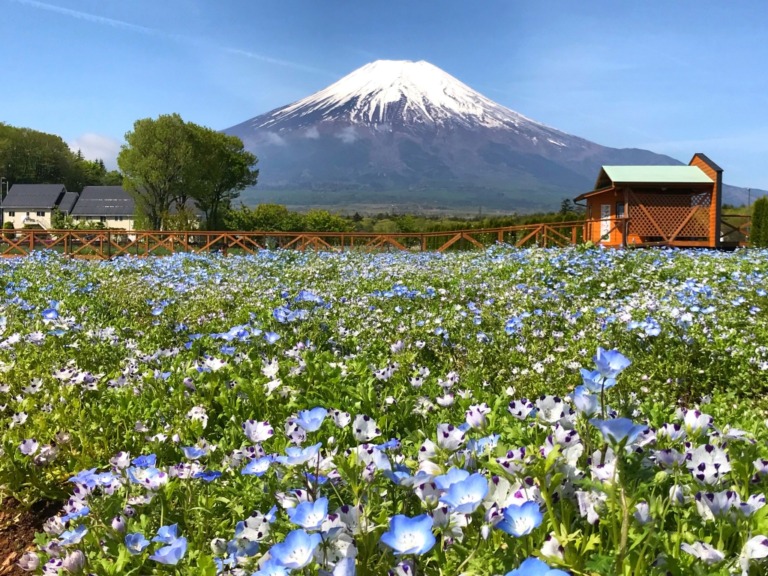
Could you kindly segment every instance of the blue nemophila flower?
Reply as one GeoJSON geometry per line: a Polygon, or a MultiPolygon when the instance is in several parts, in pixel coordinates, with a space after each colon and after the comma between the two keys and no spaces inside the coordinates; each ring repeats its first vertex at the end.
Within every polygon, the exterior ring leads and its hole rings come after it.
{"type": "Polygon", "coordinates": [[[267,343],[269,344],[273,344],[277,342],[280,338],[280,335],[274,332],[269,331],[264,333],[264,337],[267,343]]]}
{"type": "Polygon", "coordinates": [[[150,490],[156,490],[161,486],[167,483],[168,479],[168,474],[154,467],[143,468],[133,467],[129,467],[127,470],[128,478],[134,483],[139,484],[150,490]]]}
{"type": "Polygon", "coordinates": [[[312,502],[306,501],[299,504],[295,507],[287,509],[287,513],[292,523],[296,524],[307,530],[319,530],[327,515],[328,505],[328,499],[324,497],[312,502]]]}
{"type": "Polygon", "coordinates": [[[543,517],[538,504],[532,500],[520,505],[511,504],[504,509],[503,513],[503,517],[496,525],[496,527],[511,535],[518,537],[530,534],[533,530],[541,524],[543,517]]]}
{"type": "Polygon", "coordinates": [[[598,347],[597,352],[593,359],[598,370],[604,378],[610,379],[614,379],[625,369],[626,369],[632,362],[617,350],[605,350],[601,347],[598,347]]]}
{"type": "Polygon", "coordinates": [[[148,455],[142,455],[137,457],[130,462],[137,467],[151,467],[155,466],[156,462],[156,454],[150,454],[148,455]]]}
{"type": "Polygon", "coordinates": [[[202,480],[206,482],[211,482],[219,478],[223,474],[219,471],[208,470],[204,471],[201,471],[194,474],[193,478],[202,480]]]}
{"type": "Polygon", "coordinates": [[[198,446],[191,446],[189,447],[183,447],[182,450],[186,458],[191,460],[195,460],[207,455],[209,451],[205,448],[202,448],[198,446]]]}
{"type": "Polygon", "coordinates": [[[521,563],[521,564],[518,568],[507,573],[506,576],[568,576],[569,573],[562,570],[550,568],[546,563],[539,559],[534,557],[529,557],[521,563]]]}
{"type": "Polygon", "coordinates": [[[264,475],[275,460],[275,456],[271,455],[267,455],[260,458],[251,460],[246,466],[241,469],[241,475],[253,475],[260,477],[264,475]]]}
{"type": "Polygon", "coordinates": [[[597,396],[590,394],[588,388],[582,385],[576,387],[572,396],[572,399],[574,406],[579,413],[585,416],[590,417],[599,411],[599,400],[597,396]]]}
{"type": "Polygon", "coordinates": [[[150,543],[142,533],[130,533],[125,536],[124,542],[128,550],[131,555],[139,555],[150,543]]]}
{"type": "Polygon", "coordinates": [[[186,538],[182,537],[174,540],[168,545],[158,549],[149,559],[161,564],[170,565],[176,565],[185,554],[187,549],[187,542],[186,538]]]}
{"type": "Polygon", "coordinates": [[[589,391],[599,393],[604,390],[606,390],[616,385],[616,381],[615,378],[607,378],[598,370],[592,371],[582,368],[580,371],[583,384],[589,391]]]}
{"type": "Polygon", "coordinates": [[[594,418],[588,421],[594,426],[599,429],[602,434],[605,441],[612,444],[632,443],[641,433],[648,429],[647,425],[634,424],[632,420],[627,418],[618,418],[603,420],[594,418]]]}
{"type": "Polygon", "coordinates": [[[470,475],[469,471],[459,468],[453,467],[445,474],[436,476],[433,481],[439,489],[446,491],[454,484],[466,480],[470,475]]]}
{"type": "Polygon", "coordinates": [[[152,539],[152,542],[159,542],[168,544],[174,541],[178,538],[177,532],[178,526],[177,524],[163,526],[158,529],[157,535],[152,539]]]}
{"type": "Polygon", "coordinates": [[[88,531],[87,527],[81,524],[76,527],[76,528],[62,532],[59,536],[59,544],[62,546],[66,546],[79,543],[88,531]]]}
{"type": "Polygon", "coordinates": [[[440,502],[444,503],[450,507],[452,511],[462,514],[470,514],[475,511],[482,502],[488,492],[488,481],[482,474],[476,473],[463,480],[453,483],[445,494],[440,498],[440,502]]]}
{"type": "Polygon", "coordinates": [[[322,539],[321,535],[317,533],[309,534],[305,531],[300,529],[291,532],[287,535],[284,541],[273,546],[270,550],[270,556],[277,563],[292,570],[301,569],[310,563],[312,559],[314,551],[320,543],[322,539]]]}
{"type": "Polygon", "coordinates": [[[322,407],[316,407],[310,410],[303,410],[298,413],[298,417],[294,418],[294,422],[307,432],[313,432],[319,429],[328,413],[326,409],[322,407]]]}
{"type": "Polygon", "coordinates": [[[274,459],[280,463],[286,465],[300,465],[314,459],[318,456],[320,447],[322,446],[322,442],[317,444],[303,448],[292,446],[285,448],[286,456],[278,456],[274,459]]]}
{"type": "Polygon", "coordinates": [[[430,516],[423,514],[413,518],[402,515],[396,515],[391,518],[389,531],[385,532],[381,537],[381,542],[391,548],[396,555],[414,554],[421,555],[431,550],[435,543],[435,538],[432,532],[433,520],[430,516]]]}
{"type": "Polygon", "coordinates": [[[236,560],[242,558],[249,558],[257,554],[259,547],[259,542],[242,536],[236,536],[227,543],[227,553],[236,560]]]}

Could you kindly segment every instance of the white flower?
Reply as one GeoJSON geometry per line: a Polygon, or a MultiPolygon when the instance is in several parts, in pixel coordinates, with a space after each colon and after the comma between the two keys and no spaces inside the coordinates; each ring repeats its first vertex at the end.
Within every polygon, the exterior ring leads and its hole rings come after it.
{"type": "Polygon", "coordinates": [[[365,443],[381,435],[381,431],[377,426],[375,421],[369,416],[360,414],[356,416],[353,422],[353,433],[356,441],[365,443]]]}
{"type": "Polygon", "coordinates": [[[682,543],[681,548],[682,550],[700,559],[705,563],[709,565],[721,562],[724,558],[724,554],[720,551],[708,544],[701,542],[694,542],[694,544],[682,543]]]}

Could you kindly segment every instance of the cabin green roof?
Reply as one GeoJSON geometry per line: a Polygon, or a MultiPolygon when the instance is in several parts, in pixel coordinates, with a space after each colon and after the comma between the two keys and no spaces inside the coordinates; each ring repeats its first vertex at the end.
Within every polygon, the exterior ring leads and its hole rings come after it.
{"type": "Polygon", "coordinates": [[[698,166],[674,166],[662,165],[660,166],[603,166],[602,169],[613,184],[639,183],[648,184],[710,184],[714,183],[698,166]]]}

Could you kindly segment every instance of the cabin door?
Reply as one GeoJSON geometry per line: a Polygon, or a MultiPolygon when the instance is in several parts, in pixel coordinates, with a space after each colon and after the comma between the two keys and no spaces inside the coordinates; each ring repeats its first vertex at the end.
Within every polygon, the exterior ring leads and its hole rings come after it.
{"type": "Polygon", "coordinates": [[[601,211],[600,234],[601,241],[606,241],[610,239],[609,235],[611,230],[611,204],[601,204],[601,211]]]}

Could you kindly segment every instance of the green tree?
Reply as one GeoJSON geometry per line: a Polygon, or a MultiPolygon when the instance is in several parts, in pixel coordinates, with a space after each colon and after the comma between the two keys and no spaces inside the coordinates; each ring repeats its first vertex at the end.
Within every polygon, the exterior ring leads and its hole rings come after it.
{"type": "Polygon", "coordinates": [[[256,156],[245,150],[242,140],[235,136],[231,136],[194,124],[188,124],[191,143],[191,152],[193,159],[185,179],[188,184],[189,193],[205,216],[206,226],[209,230],[220,229],[223,224],[223,214],[230,209],[232,201],[238,197],[241,190],[256,184],[259,172],[254,167],[257,162],[256,156]]]}
{"type": "Polygon", "coordinates": [[[310,210],[304,217],[304,226],[307,231],[320,232],[348,232],[354,230],[354,226],[351,221],[338,215],[332,214],[325,210],[310,210]]]}
{"type": "Polygon", "coordinates": [[[762,197],[754,202],[753,206],[750,237],[750,243],[756,247],[768,247],[768,197],[762,197]]]}
{"type": "Polygon", "coordinates": [[[135,121],[133,130],[125,135],[126,144],[122,146],[117,160],[124,177],[123,185],[133,195],[138,209],[145,217],[150,228],[158,230],[162,228],[164,215],[170,214],[171,205],[186,197],[185,178],[190,169],[191,153],[191,140],[187,125],[178,114],[160,116],[156,119],[147,118],[135,121]]]}
{"type": "Polygon", "coordinates": [[[226,225],[230,230],[253,231],[304,231],[304,218],[299,214],[288,210],[285,206],[276,204],[261,204],[253,208],[242,205],[237,209],[229,211],[226,216],[226,225]]]}

